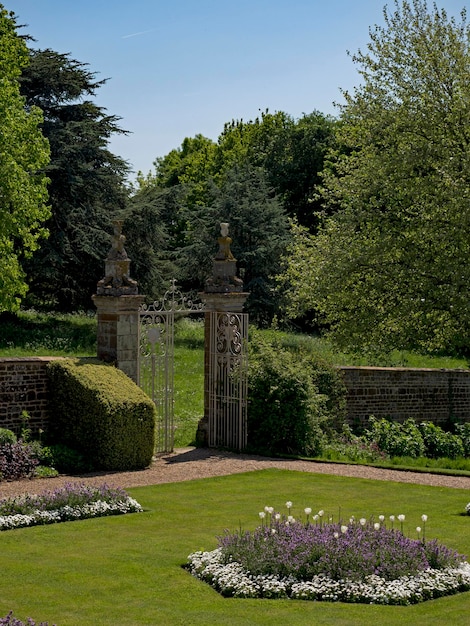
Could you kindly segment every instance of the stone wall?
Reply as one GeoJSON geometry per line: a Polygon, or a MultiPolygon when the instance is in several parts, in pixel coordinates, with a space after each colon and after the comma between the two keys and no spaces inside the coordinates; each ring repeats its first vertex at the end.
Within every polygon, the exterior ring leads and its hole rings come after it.
{"type": "Polygon", "coordinates": [[[433,422],[441,426],[450,420],[455,419],[462,422],[470,420],[470,370],[462,370],[362,367],[342,367],[344,381],[348,390],[347,397],[347,410],[348,420],[351,425],[364,424],[371,415],[378,417],[391,417],[397,421],[403,421],[408,418],[433,422]]]}
{"type": "Polygon", "coordinates": [[[39,429],[46,430],[48,422],[48,395],[46,370],[48,363],[60,357],[26,357],[24,358],[0,358],[0,427],[10,429],[18,434],[23,424],[22,419],[22,412],[26,410],[30,417],[29,426],[35,434],[39,429]]]}
{"type": "MultiPolygon", "coordinates": [[[[449,370],[361,367],[341,367],[347,390],[347,417],[350,425],[365,424],[371,414],[377,417],[391,417],[399,422],[410,417],[419,420],[431,420],[441,426],[453,418],[459,421],[470,421],[470,370],[449,370]]],[[[34,432],[47,429],[48,413],[47,364],[60,357],[29,357],[25,358],[0,358],[0,426],[19,432],[22,425],[22,412],[27,411],[30,417],[29,425],[34,432]]]]}

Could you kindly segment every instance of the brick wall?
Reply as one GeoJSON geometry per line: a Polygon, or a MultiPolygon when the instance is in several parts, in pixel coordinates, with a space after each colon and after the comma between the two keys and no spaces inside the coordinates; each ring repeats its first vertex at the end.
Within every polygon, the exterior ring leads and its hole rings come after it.
{"type": "Polygon", "coordinates": [[[48,363],[61,357],[29,357],[25,358],[0,358],[0,427],[11,429],[18,434],[22,425],[21,413],[26,410],[30,417],[29,426],[34,432],[47,429],[48,415],[48,397],[46,368],[48,363]]]}
{"type": "MultiPolygon", "coordinates": [[[[410,417],[419,420],[429,420],[442,425],[452,417],[462,421],[470,421],[470,370],[443,370],[400,368],[342,367],[343,376],[347,389],[347,417],[350,424],[365,423],[370,415],[378,417],[392,417],[398,421],[402,421],[410,417]]],[[[30,415],[30,426],[35,433],[40,428],[46,431],[48,420],[48,397],[46,368],[48,363],[60,357],[30,357],[26,358],[0,358],[0,427],[8,428],[18,432],[22,424],[21,415],[24,410],[30,415]]]]}
{"type": "Polygon", "coordinates": [[[344,381],[348,390],[347,397],[347,416],[350,424],[365,423],[370,415],[377,417],[391,417],[398,421],[403,421],[408,418],[425,421],[430,420],[441,426],[451,418],[461,421],[470,421],[470,370],[446,370],[401,368],[351,367],[342,367],[344,381]]]}

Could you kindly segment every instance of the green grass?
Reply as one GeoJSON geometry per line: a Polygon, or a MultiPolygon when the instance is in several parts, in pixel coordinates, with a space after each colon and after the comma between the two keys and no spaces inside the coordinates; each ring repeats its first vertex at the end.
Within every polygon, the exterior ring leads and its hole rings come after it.
{"type": "Polygon", "coordinates": [[[214,549],[217,536],[226,529],[254,528],[259,521],[258,512],[267,504],[284,512],[286,500],[292,500],[295,514],[307,506],[337,516],[340,505],[342,517],[399,514],[406,514],[405,531],[413,535],[423,513],[429,516],[426,528],[427,538],[434,538],[463,553],[470,554],[470,517],[461,515],[470,495],[467,491],[270,469],[246,474],[133,489],[128,490],[145,508],[145,513],[9,531],[0,534],[0,616],[12,609],[17,617],[24,619],[28,616],[62,626],[82,626],[199,625],[258,625],[266,624],[358,626],[407,626],[411,624],[467,624],[470,610],[470,592],[407,607],[389,607],[280,600],[224,599],[209,586],[192,577],[181,567],[190,552],[200,549],[214,549]]]}

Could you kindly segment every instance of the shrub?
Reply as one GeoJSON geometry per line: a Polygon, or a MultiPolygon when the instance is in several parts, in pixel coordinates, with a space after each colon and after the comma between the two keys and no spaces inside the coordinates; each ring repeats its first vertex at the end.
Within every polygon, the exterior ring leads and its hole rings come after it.
{"type": "Polygon", "coordinates": [[[14,617],[12,610],[4,617],[0,617],[0,626],[48,626],[48,622],[41,622],[36,625],[36,622],[32,618],[28,618],[26,623],[14,617]]]}
{"type": "Polygon", "coordinates": [[[52,362],[48,367],[48,373],[50,384],[50,412],[53,417],[50,424],[51,442],[64,444],[81,453],[94,468],[120,471],[146,468],[150,463],[154,452],[156,411],[154,403],[148,397],[133,381],[122,372],[114,367],[88,359],[64,360],[52,362]]]}
{"type": "Polygon", "coordinates": [[[320,394],[313,381],[312,365],[306,360],[297,358],[288,351],[276,348],[260,339],[251,341],[250,347],[248,410],[248,446],[251,450],[263,453],[283,453],[316,455],[321,452],[323,436],[321,425],[326,419],[326,397],[320,394]]]}
{"type": "Polygon", "coordinates": [[[0,479],[7,480],[16,480],[27,477],[33,476],[35,469],[39,463],[35,452],[32,446],[23,442],[21,439],[14,443],[7,443],[0,445],[0,479]]]}
{"type": "Polygon", "coordinates": [[[378,419],[372,416],[369,419],[370,428],[366,429],[364,436],[366,440],[376,443],[380,450],[391,456],[407,456],[412,458],[416,458],[424,455],[425,448],[422,436],[415,422],[411,419],[406,420],[403,424],[393,422],[384,418],[378,419]]]}
{"type": "Polygon", "coordinates": [[[463,453],[466,458],[470,457],[470,422],[466,422],[468,423],[455,425],[455,429],[456,433],[460,438],[462,442],[463,449],[463,453]]]}
{"type": "Polygon", "coordinates": [[[430,422],[421,422],[418,427],[423,439],[425,447],[425,456],[429,458],[439,458],[443,457],[453,459],[464,456],[464,447],[461,438],[456,434],[444,431],[441,427],[430,422]]]}
{"type": "Polygon", "coordinates": [[[45,447],[42,457],[40,457],[40,464],[55,468],[58,472],[66,474],[76,474],[88,472],[93,469],[92,463],[85,458],[84,455],[64,444],[58,443],[45,447]]]}
{"type": "Polygon", "coordinates": [[[7,443],[14,443],[18,440],[14,432],[8,429],[4,428],[0,428],[0,446],[7,443]]]}

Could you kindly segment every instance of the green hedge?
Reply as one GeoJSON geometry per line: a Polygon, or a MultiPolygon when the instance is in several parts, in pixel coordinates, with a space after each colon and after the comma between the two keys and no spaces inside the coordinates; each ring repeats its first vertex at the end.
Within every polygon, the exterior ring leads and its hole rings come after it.
{"type": "Polygon", "coordinates": [[[142,390],[124,373],[112,366],[88,359],[67,359],[62,361],[54,361],[48,367],[50,394],[50,435],[52,442],[64,444],[82,453],[87,460],[97,469],[120,471],[146,468],[151,463],[155,444],[155,425],[156,413],[154,404],[142,390]]]}

